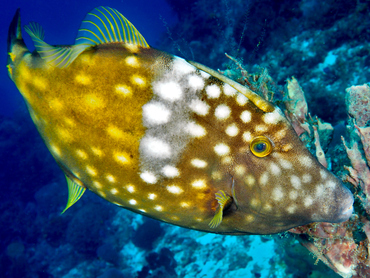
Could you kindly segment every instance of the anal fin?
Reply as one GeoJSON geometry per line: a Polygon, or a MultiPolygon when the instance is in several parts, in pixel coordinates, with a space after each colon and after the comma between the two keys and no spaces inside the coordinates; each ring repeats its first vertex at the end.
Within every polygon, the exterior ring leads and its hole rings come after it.
{"type": "Polygon", "coordinates": [[[69,177],[65,176],[67,181],[68,189],[68,199],[67,204],[65,208],[62,212],[61,214],[62,214],[69,208],[79,200],[82,196],[86,190],[86,188],[72,181],[69,177]]]}

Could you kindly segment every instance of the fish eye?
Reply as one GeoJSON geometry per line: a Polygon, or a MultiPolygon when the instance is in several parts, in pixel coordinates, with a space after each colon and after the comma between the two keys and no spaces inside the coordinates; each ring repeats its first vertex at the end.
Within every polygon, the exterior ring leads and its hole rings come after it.
{"type": "Polygon", "coordinates": [[[272,144],[270,140],[266,137],[264,136],[258,136],[253,139],[250,144],[250,149],[253,154],[258,157],[264,157],[268,155],[272,152],[272,144]]]}

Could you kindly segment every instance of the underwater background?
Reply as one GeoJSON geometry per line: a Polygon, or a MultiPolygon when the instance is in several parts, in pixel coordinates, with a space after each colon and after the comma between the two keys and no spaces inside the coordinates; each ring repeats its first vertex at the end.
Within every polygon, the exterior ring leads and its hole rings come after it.
{"type": "MultiPolygon", "coordinates": [[[[0,277],[9,277],[194,277],[367,277],[367,263],[361,264],[362,273],[355,267],[367,259],[368,236],[364,228],[367,224],[366,189],[345,183],[356,195],[356,220],[351,222],[351,238],[357,247],[346,262],[332,259],[325,263],[324,251],[332,242],[322,244],[321,248],[308,250],[300,243],[317,243],[315,236],[304,230],[268,236],[224,236],[193,231],[173,226],[121,209],[89,192],[64,214],[60,214],[66,204],[68,192],[64,176],[45,146],[29,116],[21,95],[7,75],[6,64],[6,41],[8,27],[17,8],[21,8],[22,25],[35,20],[45,28],[45,41],[51,44],[73,44],[80,24],[86,13],[97,6],[104,5],[117,9],[133,23],[151,46],[222,71],[234,80],[256,82],[262,75],[269,78],[264,83],[274,94],[274,102],[280,105],[286,100],[286,80],[294,75],[304,92],[312,118],[316,116],[335,127],[330,135],[320,134],[329,169],[344,180],[347,173],[343,166],[352,164],[340,139],[362,142],[359,137],[353,136],[354,129],[348,128],[351,99],[346,96],[346,87],[370,83],[370,1],[329,1],[307,0],[298,1],[182,0],[67,1],[6,1],[0,12],[0,48],[1,52],[0,87],[0,277]],[[226,52],[243,64],[243,72],[226,56],[226,52]]],[[[363,92],[356,107],[362,115],[363,127],[367,127],[370,108],[370,97],[363,92]]],[[[314,153],[314,138],[307,135],[305,142],[314,153]]],[[[30,38],[24,34],[27,47],[34,49],[30,38]]],[[[349,250],[338,249],[338,253],[349,250]]]]}

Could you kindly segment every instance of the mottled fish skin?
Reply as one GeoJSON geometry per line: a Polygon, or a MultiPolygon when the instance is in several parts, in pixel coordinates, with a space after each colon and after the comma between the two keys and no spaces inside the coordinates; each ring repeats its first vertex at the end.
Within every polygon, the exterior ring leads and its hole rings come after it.
{"type": "Polygon", "coordinates": [[[197,68],[183,59],[154,49],[120,43],[110,43],[95,46],[84,51],[67,68],[59,68],[48,65],[37,53],[30,54],[20,43],[8,52],[14,54],[10,76],[26,101],[31,117],[51,153],[68,177],[107,200],[128,209],[162,221],[185,227],[209,232],[229,234],[267,234],[280,232],[296,226],[318,221],[339,222],[348,219],[352,211],[353,196],[336,177],[319,164],[304,146],[279,108],[269,104],[272,112],[265,112],[227,83],[197,68]],[[221,189],[235,200],[224,212],[222,223],[214,229],[209,226],[218,205],[215,195],[221,189]],[[273,150],[267,157],[257,157],[250,151],[250,143],[256,136],[264,136],[271,141],[273,150]]]}

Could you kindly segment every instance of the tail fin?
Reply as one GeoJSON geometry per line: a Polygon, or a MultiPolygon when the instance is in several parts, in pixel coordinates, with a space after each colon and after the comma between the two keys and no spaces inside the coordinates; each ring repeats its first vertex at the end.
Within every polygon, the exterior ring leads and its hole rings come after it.
{"type": "Polygon", "coordinates": [[[20,9],[18,8],[9,27],[8,33],[7,46],[8,55],[7,64],[8,71],[11,78],[15,60],[19,57],[22,57],[24,53],[28,51],[28,50],[26,46],[22,37],[21,28],[20,9]]]}

